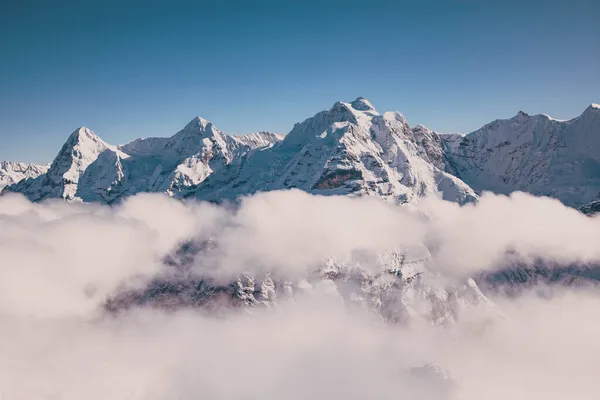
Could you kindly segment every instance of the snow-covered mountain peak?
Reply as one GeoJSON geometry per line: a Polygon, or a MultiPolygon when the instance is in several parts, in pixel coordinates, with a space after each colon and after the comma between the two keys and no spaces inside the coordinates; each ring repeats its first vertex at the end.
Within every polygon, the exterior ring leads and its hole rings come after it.
{"type": "Polygon", "coordinates": [[[33,179],[27,179],[6,188],[10,191],[23,193],[33,201],[39,201],[48,198],[60,198],[68,200],[75,199],[80,177],[86,170],[98,157],[101,153],[107,150],[118,151],[116,147],[108,144],[101,139],[91,130],[85,127],[80,127],[71,133],[45,174],[40,175],[33,179]]]}
{"type": "Polygon", "coordinates": [[[516,118],[525,118],[530,116],[529,114],[521,110],[520,110],[515,117],[516,118]]]}
{"type": "Polygon", "coordinates": [[[344,102],[336,102],[332,107],[329,112],[336,120],[335,122],[349,122],[354,124],[358,123],[357,116],[359,114],[358,110],[354,109],[350,103],[344,102]]]}
{"type": "Polygon", "coordinates": [[[365,98],[359,98],[352,102],[336,102],[330,110],[322,111],[295,126],[279,145],[247,154],[249,158],[241,161],[241,169],[223,169],[220,174],[214,175],[204,184],[195,189],[194,197],[216,201],[261,191],[295,188],[320,194],[361,196],[368,195],[380,196],[394,202],[410,202],[429,194],[435,194],[449,200],[464,203],[477,199],[475,193],[460,180],[440,170],[425,157],[414,137],[406,120],[400,113],[379,114],[365,98]]]}
{"type": "Polygon", "coordinates": [[[69,144],[74,146],[78,144],[86,144],[92,146],[94,146],[98,144],[106,146],[108,145],[105,142],[89,128],[83,126],[74,130],[70,135],[67,140],[65,144],[69,144]]]}
{"type": "Polygon", "coordinates": [[[581,117],[588,116],[596,116],[600,115],[600,104],[598,104],[592,103],[591,105],[587,107],[585,111],[583,112],[581,117]]]}
{"type": "Polygon", "coordinates": [[[201,117],[196,116],[179,132],[197,132],[202,133],[215,127],[211,122],[201,117]]]}
{"type": "Polygon", "coordinates": [[[383,115],[384,119],[388,121],[394,121],[403,125],[404,125],[408,126],[408,122],[406,118],[399,112],[395,111],[391,111],[389,112],[385,112],[383,115]]]}
{"type": "Polygon", "coordinates": [[[359,111],[375,111],[375,110],[374,106],[365,98],[363,97],[359,97],[351,103],[352,108],[359,111]]]}
{"type": "Polygon", "coordinates": [[[600,110],[590,106],[579,117],[566,121],[557,120],[542,114],[532,116],[520,111],[514,118],[494,121],[460,139],[443,137],[443,150],[449,162],[446,169],[460,178],[470,185],[477,191],[485,190],[507,194],[517,190],[522,190],[533,194],[554,197],[568,205],[578,207],[588,203],[600,195],[600,175],[598,175],[600,160],[598,153],[600,146],[600,110]]]}
{"type": "Polygon", "coordinates": [[[11,185],[28,178],[35,178],[40,175],[45,173],[48,169],[50,165],[41,165],[30,163],[5,161],[0,161],[0,190],[6,186],[11,185]]]}

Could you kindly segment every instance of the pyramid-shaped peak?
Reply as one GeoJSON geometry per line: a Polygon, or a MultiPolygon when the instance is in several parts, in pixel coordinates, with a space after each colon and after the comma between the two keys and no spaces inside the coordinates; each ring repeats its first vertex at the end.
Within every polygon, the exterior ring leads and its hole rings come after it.
{"type": "Polygon", "coordinates": [[[598,104],[592,103],[591,105],[586,108],[579,118],[582,119],[590,119],[595,120],[600,114],[600,104],[598,104]]]}
{"type": "Polygon", "coordinates": [[[363,97],[359,97],[351,103],[352,108],[359,111],[375,111],[375,110],[374,106],[365,98],[363,97]]]}
{"type": "Polygon", "coordinates": [[[104,144],[103,140],[89,128],[83,126],[78,128],[72,132],[67,140],[67,143],[74,145],[78,143],[89,143],[91,142],[96,143],[100,143],[104,144]]]}
{"type": "Polygon", "coordinates": [[[184,128],[184,130],[187,130],[200,128],[200,130],[205,130],[209,125],[212,126],[211,122],[201,117],[197,116],[196,115],[184,128]]]}
{"type": "Polygon", "coordinates": [[[80,137],[92,137],[97,136],[92,130],[84,126],[81,126],[73,131],[71,135],[71,136],[80,137]]]}
{"type": "Polygon", "coordinates": [[[595,113],[600,112],[600,104],[592,103],[584,112],[584,113],[589,112],[593,112],[595,113]]]}

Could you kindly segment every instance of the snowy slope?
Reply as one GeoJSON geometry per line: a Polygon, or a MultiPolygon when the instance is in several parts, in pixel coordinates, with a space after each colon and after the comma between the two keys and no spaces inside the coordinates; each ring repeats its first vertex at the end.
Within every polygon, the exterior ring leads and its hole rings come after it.
{"type": "Polygon", "coordinates": [[[80,128],[72,133],[46,173],[34,179],[23,181],[16,185],[9,186],[5,190],[23,193],[32,201],[39,201],[49,198],[61,198],[69,200],[97,201],[111,203],[123,197],[140,192],[163,192],[176,196],[181,189],[200,183],[213,172],[230,164],[232,160],[255,148],[270,146],[282,139],[282,135],[264,132],[256,133],[245,136],[230,136],[220,131],[209,122],[197,117],[172,137],[139,139],[125,145],[115,146],[108,144],[87,128],[80,128]]]}
{"type": "Polygon", "coordinates": [[[353,103],[337,102],[329,111],[323,111],[301,123],[296,124],[284,140],[272,147],[251,152],[234,162],[235,168],[223,169],[189,192],[188,196],[206,200],[218,200],[256,192],[292,188],[298,188],[315,194],[370,195],[379,196],[399,203],[412,201],[423,196],[433,194],[462,204],[476,199],[474,192],[460,180],[436,167],[424,154],[405,118],[400,114],[395,112],[379,114],[365,98],[358,98],[353,103]]]}
{"type": "Polygon", "coordinates": [[[463,137],[441,135],[443,148],[450,165],[444,169],[454,173],[477,191],[487,190],[499,193],[509,193],[516,190],[526,191],[533,194],[554,197],[571,206],[582,206],[600,197],[600,105],[593,104],[586,109],[581,116],[568,121],[558,121],[546,115],[531,116],[521,111],[515,117],[505,120],[497,120],[463,137]]]}
{"type": "Polygon", "coordinates": [[[93,162],[98,158],[99,154],[108,149],[117,149],[101,140],[94,132],[82,126],[71,134],[46,173],[34,179],[23,180],[15,185],[7,186],[4,190],[23,193],[32,201],[39,201],[49,198],[60,198],[68,200],[75,199],[80,177],[93,162]]]}
{"type": "Polygon", "coordinates": [[[0,161],[0,190],[5,186],[14,184],[24,179],[31,178],[35,178],[42,174],[46,173],[49,167],[48,165],[40,165],[31,163],[4,161],[0,161]]]}
{"type": "Polygon", "coordinates": [[[423,196],[433,194],[462,204],[476,199],[476,195],[465,183],[438,167],[440,155],[432,154],[423,135],[410,129],[405,118],[399,113],[379,114],[365,98],[358,98],[353,103],[337,102],[331,110],[321,112],[294,127],[287,136],[263,132],[240,136],[227,135],[202,118],[195,118],[172,137],[137,139],[125,145],[115,146],[107,144],[87,128],[80,128],[71,135],[45,175],[7,187],[7,191],[22,192],[33,201],[54,198],[112,203],[126,196],[141,192],[161,192],[178,197],[191,196],[205,200],[219,201],[257,192],[289,188],[298,188],[312,193],[351,195],[375,195],[400,203],[413,201],[423,196]]]}

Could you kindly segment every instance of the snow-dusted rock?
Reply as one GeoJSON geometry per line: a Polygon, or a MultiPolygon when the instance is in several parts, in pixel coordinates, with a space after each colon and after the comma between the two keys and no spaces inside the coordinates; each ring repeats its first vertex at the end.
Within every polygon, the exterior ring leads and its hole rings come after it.
{"type": "Polygon", "coordinates": [[[460,320],[482,315],[481,321],[494,319],[500,315],[494,304],[480,291],[476,282],[471,279],[460,281],[439,274],[432,264],[430,253],[425,247],[397,249],[367,256],[363,255],[349,260],[327,259],[303,275],[285,276],[285,270],[259,274],[249,271],[233,278],[213,277],[209,274],[202,275],[204,260],[210,261],[212,252],[218,252],[218,243],[212,242],[209,246],[200,244],[185,245],[167,260],[170,267],[144,287],[121,291],[110,298],[106,304],[107,310],[115,312],[133,307],[179,308],[190,307],[212,311],[234,307],[271,307],[279,305],[281,301],[293,300],[299,296],[326,296],[350,307],[373,313],[386,322],[402,324],[421,323],[432,325],[451,325],[460,320]]]}

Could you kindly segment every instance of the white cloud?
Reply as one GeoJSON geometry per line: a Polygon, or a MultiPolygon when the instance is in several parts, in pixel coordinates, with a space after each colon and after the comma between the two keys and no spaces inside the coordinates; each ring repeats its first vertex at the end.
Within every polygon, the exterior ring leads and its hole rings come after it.
{"type": "MultiPolygon", "coordinates": [[[[527,297],[498,301],[506,317],[476,331],[470,323],[444,328],[386,325],[364,311],[347,309],[327,285],[317,286],[313,292],[298,296],[294,303],[281,302],[278,308],[233,313],[226,318],[207,318],[190,311],[169,313],[137,309],[114,318],[101,313],[101,305],[122,283],[151,277],[162,268],[161,257],[187,239],[215,238],[220,247],[209,264],[198,262],[197,268],[230,276],[252,267],[275,270],[291,276],[301,276],[327,256],[354,257],[357,251],[373,252],[426,244],[433,258],[432,266],[444,274],[464,275],[498,266],[508,249],[525,258],[540,257],[561,262],[599,262],[600,218],[587,218],[553,200],[516,194],[511,197],[484,195],[478,205],[461,207],[435,199],[423,200],[417,209],[392,207],[377,200],[311,196],[297,191],[262,193],[245,199],[236,213],[210,204],[181,203],[158,195],[139,195],[114,208],[56,202],[32,204],[17,195],[0,196],[0,399],[187,399],[191,398],[244,399],[419,398],[433,383],[428,377],[424,383],[408,373],[409,368],[431,362],[448,369],[458,385],[457,394],[463,400],[545,399],[596,399],[600,364],[600,319],[597,315],[600,299],[593,293],[569,292],[548,300],[527,297]]],[[[439,391],[433,399],[445,399],[439,391]]]]}

